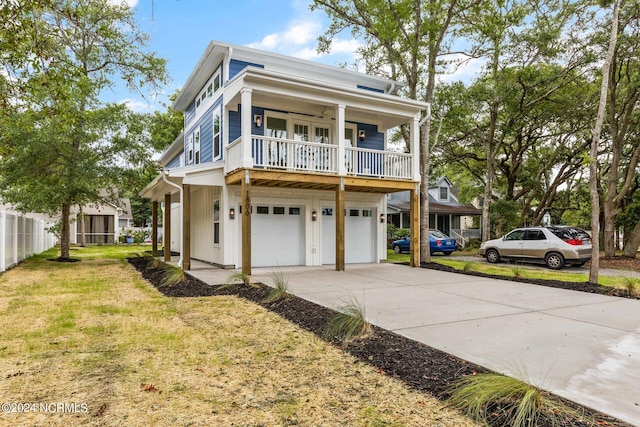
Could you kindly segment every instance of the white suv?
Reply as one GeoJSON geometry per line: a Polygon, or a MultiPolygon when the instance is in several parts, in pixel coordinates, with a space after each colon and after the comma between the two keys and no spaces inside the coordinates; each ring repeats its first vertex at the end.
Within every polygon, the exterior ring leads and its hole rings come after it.
{"type": "Polygon", "coordinates": [[[575,266],[581,266],[591,259],[591,239],[587,232],[578,228],[566,226],[549,226],[547,227],[531,227],[515,229],[499,239],[490,240],[482,243],[479,250],[479,254],[486,258],[489,263],[499,263],[502,259],[535,262],[544,262],[549,269],[561,269],[567,264],[575,266]]]}

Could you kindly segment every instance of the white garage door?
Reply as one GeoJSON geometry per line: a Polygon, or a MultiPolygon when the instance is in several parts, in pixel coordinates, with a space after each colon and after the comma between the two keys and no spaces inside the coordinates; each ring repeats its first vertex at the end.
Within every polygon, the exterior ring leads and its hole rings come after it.
{"type": "Polygon", "coordinates": [[[254,205],[252,217],[252,265],[256,267],[267,266],[281,266],[304,265],[304,232],[303,221],[304,215],[303,208],[298,206],[268,205],[254,205]]]}
{"type": "MultiPolygon", "coordinates": [[[[363,208],[347,207],[345,219],[345,263],[367,263],[376,262],[375,257],[375,223],[373,215],[374,210],[371,208],[363,208]]],[[[322,208],[322,264],[335,264],[335,220],[333,208],[322,208]]]]}

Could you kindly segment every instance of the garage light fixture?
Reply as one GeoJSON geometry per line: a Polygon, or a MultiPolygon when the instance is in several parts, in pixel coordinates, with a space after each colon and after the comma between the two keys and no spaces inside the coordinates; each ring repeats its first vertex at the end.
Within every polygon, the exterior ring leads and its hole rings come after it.
{"type": "Polygon", "coordinates": [[[235,210],[234,208],[230,208],[229,213],[229,219],[234,220],[235,218],[235,210]]]}
{"type": "Polygon", "coordinates": [[[360,130],[358,136],[359,134],[359,139],[360,141],[364,141],[366,136],[365,130],[360,130]]]}
{"type": "Polygon", "coordinates": [[[261,127],[262,123],[262,115],[254,115],[254,123],[258,128],[261,127]]]}
{"type": "Polygon", "coordinates": [[[385,215],[386,214],[382,213],[380,215],[380,223],[384,223],[385,215]]]}
{"type": "Polygon", "coordinates": [[[317,211],[315,210],[313,210],[311,214],[311,217],[312,221],[317,221],[317,211]]]}

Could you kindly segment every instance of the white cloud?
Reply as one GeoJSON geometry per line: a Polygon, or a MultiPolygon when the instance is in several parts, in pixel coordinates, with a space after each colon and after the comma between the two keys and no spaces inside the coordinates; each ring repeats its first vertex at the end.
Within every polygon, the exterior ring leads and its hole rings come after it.
{"type": "Polygon", "coordinates": [[[147,102],[142,100],[130,99],[125,99],[120,101],[120,103],[124,103],[129,110],[140,113],[145,113],[150,112],[156,110],[158,106],[157,106],[152,103],[147,102]]]}
{"type": "Polygon", "coordinates": [[[457,81],[461,81],[466,84],[471,83],[481,72],[483,67],[486,63],[486,58],[476,58],[468,59],[468,57],[461,55],[455,55],[448,59],[455,61],[461,61],[457,67],[453,68],[451,73],[439,75],[438,80],[442,82],[449,83],[457,81]]]}
{"type": "Polygon", "coordinates": [[[108,3],[112,5],[120,5],[124,3],[125,4],[130,8],[132,8],[136,6],[138,2],[138,0],[107,0],[108,3]]]}

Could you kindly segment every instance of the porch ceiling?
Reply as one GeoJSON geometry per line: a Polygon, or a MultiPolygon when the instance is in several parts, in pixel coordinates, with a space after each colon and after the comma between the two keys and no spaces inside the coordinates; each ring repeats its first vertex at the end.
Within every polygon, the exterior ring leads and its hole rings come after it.
{"type": "MultiPolygon", "coordinates": [[[[341,177],[333,175],[315,174],[300,172],[290,172],[248,169],[238,169],[227,174],[225,178],[227,185],[239,185],[245,177],[245,171],[248,171],[252,186],[297,189],[303,189],[333,191],[340,185],[341,177]]],[[[353,177],[343,177],[345,192],[389,193],[414,189],[418,182],[375,178],[353,177]]]]}

